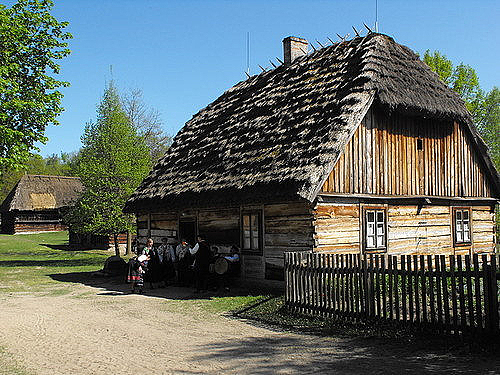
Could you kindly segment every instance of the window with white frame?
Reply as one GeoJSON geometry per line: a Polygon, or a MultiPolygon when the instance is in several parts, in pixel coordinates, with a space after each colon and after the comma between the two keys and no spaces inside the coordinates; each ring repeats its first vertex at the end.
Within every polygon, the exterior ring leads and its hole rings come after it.
{"type": "Polygon", "coordinates": [[[471,243],[470,218],[470,208],[454,208],[454,240],[456,245],[467,244],[471,243]]]}
{"type": "Polygon", "coordinates": [[[242,214],[242,250],[248,251],[259,252],[262,250],[262,240],[261,217],[261,212],[246,212],[242,214]]]}
{"type": "Polygon", "coordinates": [[[368,208],[364,210],[364,217],[365,221],[364,230],[364,246],[366,251],[386,250],[387,246],[386,226],[386,209],[374,209],[368,208]]]}

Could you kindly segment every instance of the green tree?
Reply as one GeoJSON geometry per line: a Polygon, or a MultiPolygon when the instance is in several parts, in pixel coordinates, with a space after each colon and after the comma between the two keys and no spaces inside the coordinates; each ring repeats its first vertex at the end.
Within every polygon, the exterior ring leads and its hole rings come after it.
{"type": "MultiPolygon", "coordinates": [[[[489,149],[489,153],[494,164],[499,171],[500,169],[500,92],[499,88],[495,86],[492,90],[486,93],[480,88],[479,79],[475,70],[471,67],[462,63],[454,67],[452,62],[438,51],[431,52],[427,50],[424,55],[423,61],[434,71],[438,74],[443,81],[451,88],[460,95],[472,116],[473,121],[489,149]]],[[[500,210],[497,205],[496,216],[497,227],[500,227],[500,210]]]]}
{"type": "Polygon", "coordinates": [[[62,111],[61,102],[62,94],[57,88],[68,86],[67,82],[57,80],[53,76],[59,73],[60,67],[56,62],[70,53],[65,41],[72,36],[64,30],[68,23],[57,21],[50,13],[53,3],[49,0],[18,0],[10,9],[0,4],[0,140],[0,172],[8,168],[22,168],[30,156],[30,152],[36,149],[35,142],[45,143],[47,139],[44,135],[46,126],[50,124],[58,124],[56,118],[62,111]]]}
{"type": "Polygon", "coordinates": [[[77,170],[85,189],[84,193],[66,217],[72,229],[80,233],[88,233],[114,236],[116,254],[120,255],[117,240],[117,234],[133,229],[133,216],[122,212],[125,202],[150,170],[151,162],[149,151],[142,137],[140,137],[124,111],[118,94],[114,84],[110,83],[106,88],[102,99],[97,111],[97,118],[95,122],[91,122],[86,125],[82,139],[83,146],[79,153],[77,170]]]}
{"type": "Polygon", "coordinates": [[[144,101],[142,91],[138,89],[134,89],[122,96],[123,108],[132,124],[137,130],[139,135],[143,138],[150,152],[153,165],[163,156],[170,146],[172,142],[172,137],[165,133],[163,129],[163,122],[159,112],[155,109],[148,107],[144,101]]]}

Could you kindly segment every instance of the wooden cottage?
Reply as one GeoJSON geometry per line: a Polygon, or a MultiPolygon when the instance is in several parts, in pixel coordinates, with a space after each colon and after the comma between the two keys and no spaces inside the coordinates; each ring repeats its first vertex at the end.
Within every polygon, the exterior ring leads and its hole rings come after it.
{"type": "Polygon", "coordinates": [[[409,49],[386,35],[372,33],[366,36],[335,44],[307,54],[307,40],[291,37],[284,39],[284,64],[239,83],[195,115],[178,133],[170,149],[131,197],[126,206],[126,211],[136,213],[139,242],[151,235],[157,242],[161,237],[194,239],[195,233],[201,233],[214,245],[238,244],[242,250],[242,273],[244,277],[282,278],[283,251],[370,252],[397,254],[464,253],[493,252],[495,242],[494,208],[500,195],[499,176],[462,100],[452,91],[409,49]]]}
{"type": "Polygon", "coordinates": [[[75,177],[35,175],[24,175],[15,186],[5,199],[0,209],[2,219],[1,222],[2,233],[12,234],[45,231],[57,231],[66,230],[67,226],[62,222],[62,211],[66,208],[74,204],[83,189],[80,179],[75,177]]]}

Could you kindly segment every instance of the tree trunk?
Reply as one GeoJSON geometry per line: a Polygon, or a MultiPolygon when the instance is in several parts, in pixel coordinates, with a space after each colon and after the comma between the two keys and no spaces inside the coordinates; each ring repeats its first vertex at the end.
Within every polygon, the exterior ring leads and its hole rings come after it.
{"type": "Polygon", "coordinates": [[[132,237],[130,232],[128,229],[127,234],[127,239],[126,250],[125,255],[129,255],[131,251],[131,237],[132,237]]]}
{"type": "Polygon", "coordinates": [[[115,248],[115,255],[119,257],[120,256],[120,252],[118,240],[118,234],[114,233],[113,235],[115,248]]]}

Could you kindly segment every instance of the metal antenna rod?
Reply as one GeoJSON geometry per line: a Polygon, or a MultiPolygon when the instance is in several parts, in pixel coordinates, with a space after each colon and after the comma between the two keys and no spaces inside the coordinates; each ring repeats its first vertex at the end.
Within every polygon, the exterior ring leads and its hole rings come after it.
{"type": "Polygon", "coordinates": [[[375,0],[376,10],[375,8],[376,13],[375,18],[375,30],[378,34],[379,30],[378,23],[378,0],[375,0]]]}
{"type": "Polygon", "coordinates": [[[247,68],[246,72],[249,77],[250,70],[249,67],[249,52],[250,54],[249,47],[249,32],[247,32],[247,46],[246,44],[247,50],[247,68]]]}

